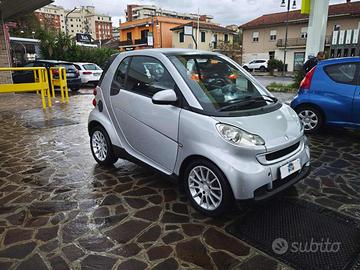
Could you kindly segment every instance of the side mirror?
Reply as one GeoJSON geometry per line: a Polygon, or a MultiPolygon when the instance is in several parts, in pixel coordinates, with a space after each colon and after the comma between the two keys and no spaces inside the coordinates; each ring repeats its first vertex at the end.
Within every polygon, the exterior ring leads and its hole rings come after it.
{"type": "Polygon", "coordinates": [[[152,102],[155,104],[162,105],[172,105],[176,104],[177,100],[178,100],[176,94],[174,90],[170,89],[168,90],[163,90],[158,92],[154,94],[152,98],[152,102]]]}

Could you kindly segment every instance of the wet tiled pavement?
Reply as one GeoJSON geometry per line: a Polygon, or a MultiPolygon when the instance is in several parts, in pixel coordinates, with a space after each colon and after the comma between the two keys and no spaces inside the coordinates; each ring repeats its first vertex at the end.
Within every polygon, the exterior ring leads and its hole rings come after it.
{"type": "MultiPolygon", "coordinates": [[[[105,169],[98,166],[91,156],[87,131],[87,117],[91,108],[91,96],[86,91],[79,95],[72,96],[69,105],[54,104],[54,108],[44,113],[40,107],[39,98],[32,94],[12,95],[0,95],[0,269],[198,269],[287,269],[287,266],[226,233],[224,227],[235,220],[243,204],[220,219],[205,218],[191,208],[182,191],[153,172],[126,161],[118,161],[113,168],[105,169]]],[[[332,209],[360,220],[360,132],[328,129],[326,133],[310,137],[313,169],[309,177],[288,191],[286,196],[297,197],[332,209]]]]}

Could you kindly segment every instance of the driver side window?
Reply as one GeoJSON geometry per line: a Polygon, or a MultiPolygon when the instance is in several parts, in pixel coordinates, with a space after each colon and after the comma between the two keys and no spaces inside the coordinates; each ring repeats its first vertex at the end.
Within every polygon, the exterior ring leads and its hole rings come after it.
{"type": "Polygon", "coordinates": [[[141,56],[134,56],[131,61],[127,76],[126,85],[125,89],[135,92],[139,94],[151,97],[157,92],[162,90],[171,89],[175,89],[175,83],[171,76],[164,66],[156,59],[151,57],[141,56]]]}

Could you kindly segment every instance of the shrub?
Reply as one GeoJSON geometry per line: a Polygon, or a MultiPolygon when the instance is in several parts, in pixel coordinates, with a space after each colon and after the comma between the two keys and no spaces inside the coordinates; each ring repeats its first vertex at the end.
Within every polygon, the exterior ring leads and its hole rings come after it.
{"type": "Polygon", "coordinates": [[[275,59],[271,59],[269,60],[268,61],[268,70],[270,71],[274,71],[275,69],[282,70],[283,66],[283,62],[281,60],[275,59]]]}

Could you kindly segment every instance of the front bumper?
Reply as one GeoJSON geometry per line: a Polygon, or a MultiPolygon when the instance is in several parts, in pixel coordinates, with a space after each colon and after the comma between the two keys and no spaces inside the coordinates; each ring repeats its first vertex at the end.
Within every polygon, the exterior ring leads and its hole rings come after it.
{"type": "Polygon", "coordinates": [[[277,159],[267,164],[261,163],[261,158],[259,161],[259,156],[249,163],[240,167],[241,166],[232,166],[231,170],[223,170],[229,182],[236,200],[261,200],[270,197],[294,184],[303,178],[306,177],[310,170],[310,152],[306,137],[303,137],[300,142],[300,147],[291,153],[286,155],[282,158],[277,159]],[[280,167],[296,159],[300,159],[301,170],[298,171],[283,179],[280,176],[280,167]]]}

